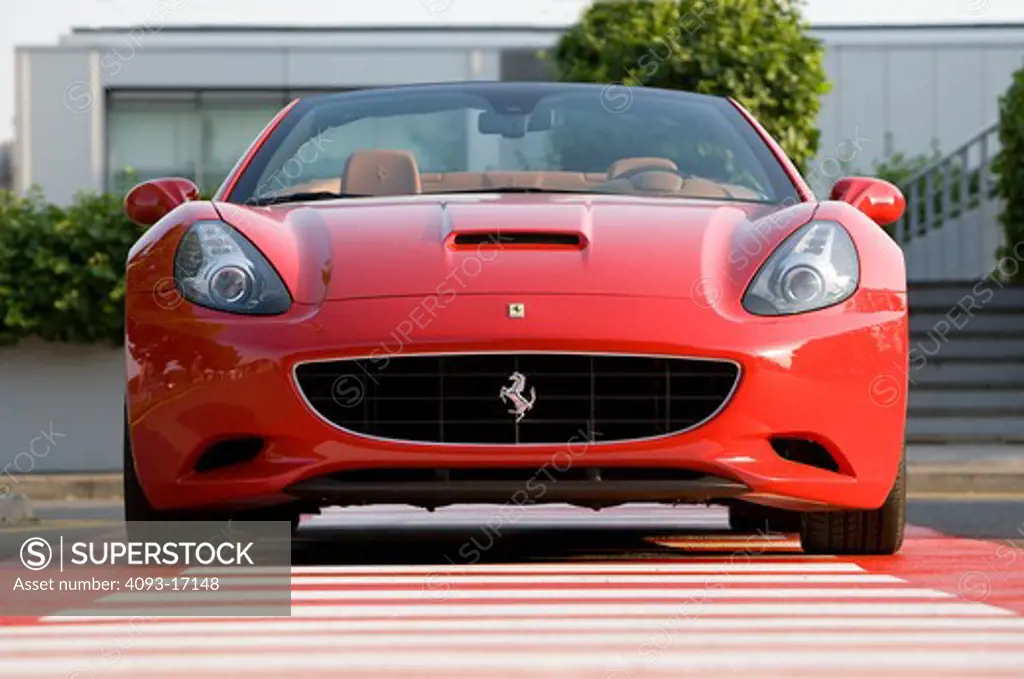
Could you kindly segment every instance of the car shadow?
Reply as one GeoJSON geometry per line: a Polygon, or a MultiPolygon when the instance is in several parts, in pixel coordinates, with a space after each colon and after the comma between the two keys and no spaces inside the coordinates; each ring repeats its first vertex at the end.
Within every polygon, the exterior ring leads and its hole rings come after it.
{"type": "Polygon", "coordinates": [[[293,538],[292,565],[439,565],[454,567],[493,563],[510,564],[604,560],[627,561],[690,558],[733,558],[740,553],[750,557],[792,554],[795,550],[794,540],[781,535],[770,536],[746,535],[718,528],[681,527],[677,529],[603,526],[599,524],[590,526],[540,526],[506,527],[496,530],[483,526],[337,527],[300,529],[293,538]]]}

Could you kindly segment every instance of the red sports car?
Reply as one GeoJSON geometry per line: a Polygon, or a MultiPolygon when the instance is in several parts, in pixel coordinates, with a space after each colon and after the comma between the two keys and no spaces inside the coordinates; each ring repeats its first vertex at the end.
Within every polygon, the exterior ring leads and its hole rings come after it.
{"type": "Polygon", "coordinates": [[[131,251],[127,268],[125,506],[127,520],[157,520],[188,516],[286,519],[330,505],[401,503],[430,508],[456,503],[568,503],[597,509],[628,502],[726,504],[735,529],[798,530],[806,552],[893,553],[902,542],[905,496],[903,451],[908,340],[905,270],[901,250],[880,227],[900,218],[906,203],[895,186],[860,177],[837,182],[829,201],[818,201],[782,150],[743,108],[731,99],[643,88],[610,106],[602,86],[543,83],[472,83],[367,90],[296,100],[273,119],[209,201],[186,179],[158,179],[136,186],[125,199],[129,217],[150,228],[131,251]]]}

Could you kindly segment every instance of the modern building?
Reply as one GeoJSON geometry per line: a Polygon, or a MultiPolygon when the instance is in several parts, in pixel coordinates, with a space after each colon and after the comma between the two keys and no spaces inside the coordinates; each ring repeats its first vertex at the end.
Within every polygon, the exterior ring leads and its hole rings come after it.
{"type": "MultiPolygon", "coordinates": [[[[537,53],[554,45],[562,29],[526,27],[420,27],[416,28],[155,27],[75,29],[54,45],[16,48],[16,189],[39,185],[51,200],[64,202],[81,190],[122,190],[138,179],[162,175],[194,176],[204,189],[214,189],[242,151],[276,110],[293,97],[319,92],[414,82],[549,79],[548,69],[537,53]]],[[[875,161],[896,150],[914,154],[954,148],[997,120],[997,99],[1024,58],[1024,25],[960,25],[952,26],[821,26],[813,30],[827,45],[827,71],[834,85],[821,114],[821,161],[812,179],[819,193],[842,171],[871,169],[875,161]]]]}

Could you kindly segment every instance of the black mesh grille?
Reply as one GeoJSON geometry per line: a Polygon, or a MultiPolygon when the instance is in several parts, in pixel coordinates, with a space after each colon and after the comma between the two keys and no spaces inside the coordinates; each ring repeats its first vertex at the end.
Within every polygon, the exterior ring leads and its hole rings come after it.
{"type": "Polygon", "coordinates": [[[571,441],[609,442],[658,436],[692,428],[712,416],[725,403],[739,376],[738,366],[730,362],[656,357],[566,354],[491,354],[479,355],[409,356],[302,364],[295,370],[300,388],[313,407],[326,419],[347,430],[382,438],[439,443],[496,444],[564,444],[571,441]],[[527,400],[537,395],[518,423],[513,406],[517,393],[527,400]],[[517,392],[512,377],[516,372],[526,378],[521,392],[517,392]],[[502,388],[511,388],[502,402],[502,388]]]}

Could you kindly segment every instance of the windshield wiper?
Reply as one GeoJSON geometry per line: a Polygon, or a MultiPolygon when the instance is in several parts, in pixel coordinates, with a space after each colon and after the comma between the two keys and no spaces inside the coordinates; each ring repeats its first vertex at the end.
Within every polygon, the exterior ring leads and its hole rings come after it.
{"type": "Polygon", "coordinates": [[[266,197],[249,201],[247,204],[258,206],[266,206],[285,203],[296,202],[310,202],[324,200],[330,200],[346,198],[357,198],[374,197],[369,194],[355,194],[324,191],[315,191],[311,192],[299,192],[266,197]]]}

